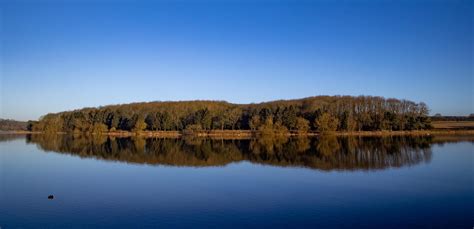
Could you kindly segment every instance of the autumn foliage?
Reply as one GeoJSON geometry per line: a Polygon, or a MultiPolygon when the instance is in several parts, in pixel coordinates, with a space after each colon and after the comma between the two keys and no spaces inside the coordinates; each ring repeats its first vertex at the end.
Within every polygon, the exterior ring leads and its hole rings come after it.
{"type": "Polygon", "coordinates": [[[330,131],[365,131],[388,130],[414,130],[431,128],[430,120],[428,116],[428,107],[423,103],[416,103],[411,101],[369,96],[319,96],[293,100],[283,100],[254,104],[234,104],[222,101],[188,101],[136,103],[120,105],[113,105],[96,108],[89,108],[46,115],[37,122],[30,122],[28,126],[30,130],[49,132],[82,132],[132,131],[137,132],[147,130],[154,131],[211,130],[259,130],[263,132],[279,132],[292,131],[296,132],[317,131],[321,132],[330,131]]]}

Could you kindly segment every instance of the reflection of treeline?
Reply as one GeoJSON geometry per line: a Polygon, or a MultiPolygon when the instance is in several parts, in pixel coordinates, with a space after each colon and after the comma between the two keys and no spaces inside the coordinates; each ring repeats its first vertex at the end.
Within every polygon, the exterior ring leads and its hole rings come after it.
{"type": "Polygon", "coordinates": [[[12,134],[0,134],[0,142],[12,141],[15,140],[24,138],[24,135],[12,134]]]}
{"type": "Polygon", "coordinates": [[[408,137],[404,136],[390,137],[347,137],[325,136],[317,138],[289,138],[282,136],[265,137],[245,140],[214,140],[203,138],[177,138],[173,139],[161,138],[118,138],[96,135],[30,135],[26,141],[36,143],[43,150],[70,154],[106,160],[120,161],[132,163],[159,164],[182,166],[216,166],[241,161],[281,166],[299,166],[325,170],[340,169],[378,169],[411,165],[430,160],[431,156],[430,146],[432,141],[431,137],[408,137]]]}
{"type": "Polygon", "coordinates": [[[441,134],[437,134],[433,139],[433,143],[440,145],[445,145],[443,144],[448,143],[461,142],[459,141],[474,143],[474,135],[470,134],[464,134],[466,135],[460,134],[454,135],[444,134],[446,135],[441,134]]]}
{"type": "Polygon", "coordinates": [[[39,122],[30,122],[28,128],[35,131],[58,132],[102,132],[122,130],[127,131],[137,131],[150,130],[154,131],[169,130],[245,130],[276,131],[283,132],[288,130],[293,131],[333,131],[337,130],[344,131],[363,130],[367,131],[376,130],[404,130],[427,129],[431,127],[427,107],[424,103],[415,103],[407,100],[387,99],[380,97],[361,96],[357,97],[345,96],[320,96],[294,100],[285,100],[256,104],[240,105],[217,101],[154,102],[107,106],[98,108],[90,108],[47,115],[41,118],[39,122]]]}

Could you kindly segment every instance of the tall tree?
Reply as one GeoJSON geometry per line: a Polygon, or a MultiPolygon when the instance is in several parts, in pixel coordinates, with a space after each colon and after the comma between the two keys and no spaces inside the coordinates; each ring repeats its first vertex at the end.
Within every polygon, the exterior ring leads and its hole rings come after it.
{"type": "Polygon", "coordinates": [[[321,132],[323,132],[336,131],[338,126],[339,120],[328,113],[323,113],[317,118],[315,120],[314,124],[317,130],[321,132]]]}

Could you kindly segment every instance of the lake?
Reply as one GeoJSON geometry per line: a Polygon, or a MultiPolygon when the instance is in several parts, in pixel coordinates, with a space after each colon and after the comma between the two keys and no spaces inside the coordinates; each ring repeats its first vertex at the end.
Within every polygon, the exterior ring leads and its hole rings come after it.
{"type": "Polygon", "coordinates": [[[473,160],[474,150],[474,136],[379,137],[346,137],[324,136],[317,138],[264,137],[256,139],[208,139],[187,137],[178,139],[148,138],[116,138],[103,136],[37,135],[20,136],[0,135],[0,225],[1,229],[16,228],[189,228],[271,228],[275,227],[368,228],[472,228],[474,224],[473,160]],[[54,195],[54,199],[48,199],[48,195],[54,195]]]}

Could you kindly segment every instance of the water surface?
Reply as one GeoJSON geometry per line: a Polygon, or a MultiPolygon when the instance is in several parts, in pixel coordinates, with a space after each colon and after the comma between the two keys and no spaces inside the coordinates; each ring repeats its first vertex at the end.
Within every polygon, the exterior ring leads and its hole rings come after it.
{"type": "Polygon", "coordinates": [[[100,228],[213,227],[292,227],[355,228],[359,227],[388,228],[425,227],[470,228],[474,225],[473,208],[473,137],[350,137],[292,138],[271,137],[247,140],[215,140],[195,138],[174,139],[114,138],[99,136],[41,135],[11,137],[5,135],[0,137],[0,228],[73,228],[96,227],[100,228]],[[47,197],[52,194],[56,197],[51,201],[47,197]]]}

